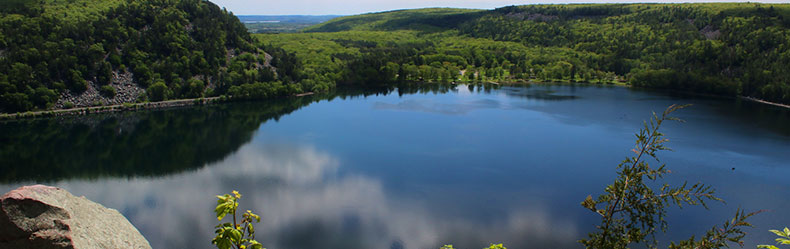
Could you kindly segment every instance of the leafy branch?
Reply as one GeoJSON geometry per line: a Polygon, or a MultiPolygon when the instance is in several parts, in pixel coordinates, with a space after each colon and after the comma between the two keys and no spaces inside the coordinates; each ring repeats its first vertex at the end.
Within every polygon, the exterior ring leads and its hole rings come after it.
{"type": "MultiPolygon", "coordinates": [[[[780,237],[776,239],[777,244],[782,245],[790,245],[790,229],[786,227],[782,231],[778,230],[768,230],[780,237]]],[[[776,246],[772,245],[758,245],[758,248],[776,249],[780,249],[776,246]]]]}
{"type": "Polygon", "coordinates": [[[709,249],[727,247],[729,242],[735,243],[742,247],[743,247],[743,243],[742,238],[747,234],[740,229],[746,227],[751,227],[752,225],[746,221],[746,219],[763,211],[752,212],[748,214],[739,209],[733,219],[726,221],[721,227],[713,226],[698,242],[693,236],[688,240],[679,242],[678,244],[672,243],[669,248],[674,249],[683,249],[687,248],[702,249],[709,249]]]}
{"type": "MultiPolygon", "coordinates": [[[[671,186],[666,183],[656,190],[648,185],[662,178],[670,172],[663,163],[655,167],[645,160],[648,157],[660,163],[656,152],[670,150],[665,144],[669,140],[658,130],[665,121],[684,122],[670,114],[689,105],[671,105],[659,116],[655,112],[649,122],[644,122],[644,126],[636,135],[635,155],[628,157],[618,165],[617,179],[605,188],[606,193],[594,198],[590,195],[580,205],[600,215],[602,219],[597,232],[590,233],[589,238],[578,241],[588,248],[626,248],[629,244],[644,242],[647,247],[655,248],[657,244],[655,237],[657,230],[666,231],[667,225],[665,220],[666,208],[674,204],[680,207],[684,205],[700,205],[707,208],[707,201],[723,201],[714,195],[716,191],[711,187],[701,183],[690,185],[686,183],[679,186],[671,186]]],[[[756,213],[745,214],[740,210],[734,219],[725,223],[721,229],[715,228],[708,232],[701,242],[695,242],[693,238],[682,245],[698,243],[713,245],[726,246],[726,241],[739,243],[744,234],[739,228],[743,226],[751,226],[744,220],[756,213]]],[[[703,248],[719,248],[717,247],[699,247],[703,248]]]]}
{"type": "Polygon", "coordinates": [[[224,223],[216,226],[215,237],[212,241],[219,249],[264,249],[261,243],[255,240],[253,222],[257,223],[260,222],[260,217],[249,210],[242,214],[242,218],[240,222],[237,221],[237,211],[241,195],[238,191],[234,190],[231,195],[227,194],[218,197],[217,204],[215,211],[218,220],[222,220],[227,214],[232,216],[233,222],[224,223]]]}

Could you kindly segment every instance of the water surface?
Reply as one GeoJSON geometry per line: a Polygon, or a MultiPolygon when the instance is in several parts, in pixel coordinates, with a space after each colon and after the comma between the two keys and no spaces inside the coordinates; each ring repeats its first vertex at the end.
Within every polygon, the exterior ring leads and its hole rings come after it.
{"type": "Polygon", "coordinates": [[[726,221],[739,207],[749,211],[770,210],[751,219],[756,228],[747,230],[746,248],[774,241],[768,230],[790,226],[790,180],[790,154],[790,111],[737,100],[694,97],[616,87],[549,85],[488,87],[432,85],[428,88],[381,89],[374,91],[343,92],[333,95],[152,111],[0,123],[0,191],[4,192],[26,184],[40,183],[58,186],[122,212],[156,248],[212,248],[215,195],[237,190],[243,194],[241,210],[250,209],[263,216],[256,238],[268,248],[282,249],[315,248],[436,248],[451,242],[459,248],[482,248],[492,242],[503,243],[510,248],[581,248],[577,242],[598,224],[597,215],[578,205],[588,195],[597,195],[615,178],[615,166],[629,154],[642,121],[672,104],[695,104],[677,113],[686,123],[668,123],[663,130],[675,151],[658,154],[673,172],[665,180],[671,183],[702,181],[715,187],[726,203],[711,203],[709,211],[698,207],[670,210],[668,234],[657,237],[663,243],[685,239],[726,221]]]}

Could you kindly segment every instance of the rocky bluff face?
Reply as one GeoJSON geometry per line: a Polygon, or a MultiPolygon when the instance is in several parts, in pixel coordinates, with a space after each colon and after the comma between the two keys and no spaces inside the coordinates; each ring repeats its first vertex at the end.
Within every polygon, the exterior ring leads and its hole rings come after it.
{"type": "Polygon", "coordinates": [[[0,248],[34,248],[38,249],[61,248],[117,248],[150,249],[149,243],[129,221],[116,210],[106,208],[83,197],[77,197],[62,189],[43,185],[21,187],[11,191],[0,197],[0,248]]]}

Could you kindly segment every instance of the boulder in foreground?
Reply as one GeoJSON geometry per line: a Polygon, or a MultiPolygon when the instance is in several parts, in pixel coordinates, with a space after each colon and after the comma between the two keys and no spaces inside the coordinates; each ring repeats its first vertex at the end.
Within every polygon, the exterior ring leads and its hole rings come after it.
{"type": "Polygon", "coordinates": [[[38,249],[61,248],[114,248],[151,249],[150,244],[128,220],[116,210],[106,208],[83,197],[77,197],[62,189],[41,185],[21,187],[11,191],[0,197],[0,248],[34,248],[38,249]]]}

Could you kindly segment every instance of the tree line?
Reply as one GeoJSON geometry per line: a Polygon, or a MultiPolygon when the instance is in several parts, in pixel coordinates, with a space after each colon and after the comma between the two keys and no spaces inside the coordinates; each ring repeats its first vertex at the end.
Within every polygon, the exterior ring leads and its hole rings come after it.
{"type": "Polygon", "coordinates": [[[340,84],[385,84],[404,81],[551,81],[631,84],[635,86],[681,90],[699,93],[732,96],[741,95],[790,104],[790,32],[790,4],[718,3],[713,4],[598,4],[510,6],[488,11],[440,9],[405,10],[339,18],[307,29],[301,34],[275,35],[256,35],[264,44],[272,44],[294,53],[303,63],[306,78],[340,84]]]}

